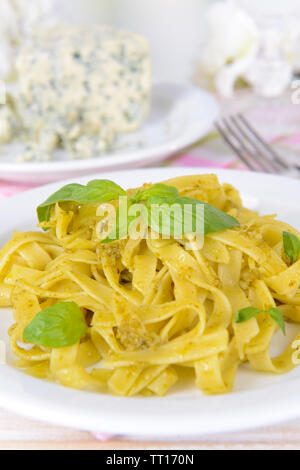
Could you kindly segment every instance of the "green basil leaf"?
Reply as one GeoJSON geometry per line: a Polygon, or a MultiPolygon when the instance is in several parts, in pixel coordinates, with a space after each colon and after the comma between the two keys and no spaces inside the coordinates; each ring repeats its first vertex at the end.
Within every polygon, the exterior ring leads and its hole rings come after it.
{"type": "Polygon", "coordinates": [[[282,331],[285,336],[286,334],[286,332],[284,320],[283,316],[280,310],[274,307],[268,310],[268,312],[273,320],[276,322],[282,331]]]}
{"type": "Polygon", "coordinates": [[[41,346],[55,348],[61,348],[73,345],[86,335],[88,329],[83,315],[78,305],[74,302],[60,302],[38,313],[28,326],[25,329],[23,335],[24,340],[29,343],[41,346]]]}
{"type": "Polygon", "coordinates": [[[237,219],[230,215],[222,211],[207,203],[202,202],[198,200],[184,197],[180,197],[180,203],[189,205],[190,201],[194,204],[199,204],[204,206],[204,234],[212,233],[216,232],[223,231],[230,228],[239,227],[240,225],[237,219]]]}
{"type": "Polygon", "coordinates": [[[182,206],[175,203],[176,198],[172,200],[167,199],[162,197],[153,195],[148,199],[145,203],[148,213],[148,218],[147,222],[149,227],[151,227],[154,231],[163,235],[172,236],[177,236],[182,235],[182,221],[183,217],[182,212],[182,206]]]}
{"type": "Polygon", "coordinates": [[[300,250],[300,243],[299,239],[295,235],[288,232],[283,232],[282,237],[283,235],[283,243],[285,256],[289,259],[291,264],[293,264],[297,262],[299,258],[300,250]]]}
{"type": "Polygon", "coordinates": [[[253,307],[247,307],[237,311],[236,317],[235,319],[235,323],[241,323],[247,321],[252,318],[256,316],[260,313],[266,313],[270,315],[272,319],[276,322],[282,331],[284,335],[286,334],[285,327],[284,319],[282,314],[280,310],[274,307],[269,309],[268,311],[258,309],[253,307]]]}
{"type": "Polygon", "coordinates": [[[109,180],[92,180],[85,186],[78,184],[70,184],[63,187],[52,195],[43,203],[38,206],[37,211],[39,223],[50,220],[52,206],[58,202],[74,202],[79,204],[96,203],[101,203],[111,201],[116,199],[120,196],[126,195],[126,193],[120,186],[109,180]]]}
{"type": "Polygon", "coordinates": [[[261,310],[253,307],[247,307],[237,311],[237,312],[235,320],[236,323],[242,323],[256,316],[260,313],[261,313],[261,310]]]}
{"type": "Polygon", "coordinates": [[[190,233],[206,234],[225,230],[231,228],[240,226],[239,222],[233,217],[219,210],[210,204],[194,199],[186,197],[178,197],[170,199],[153,195],[146,202],[149,217],[148,224],[152,229],[161,234],[166,235],[177,236],[190,233]]]}
{"type": "Polygon", "coordinates": [[[146,201],[151,197],[155,196],[157,197],[173,199],[177,197],[179,197],[179,191],[175,187],[164,185],[166,184],[160,183],[156,184],[151,187],[144,190],[139,190],[136,194],[131,197],[131,201],[134,203],[143,202],[141,201],[146,201]]]}
{"type": "Polygon", "coordinates": [[[240,227],[239,221],[234,217],[220,210],[209,204],[204,203],[204,220],[205,234],[223,231],[231,228],[240,227]]]}

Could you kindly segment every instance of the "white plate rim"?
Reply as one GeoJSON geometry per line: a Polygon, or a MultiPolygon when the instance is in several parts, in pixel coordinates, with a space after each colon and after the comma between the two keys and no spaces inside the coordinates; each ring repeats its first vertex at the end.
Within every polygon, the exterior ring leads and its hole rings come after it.
{"type": "Polygon", "coordinates": [[[111,171],[126,168],[136,168],[156,163],[165,160],[174,154],[188,147],[203,137],[212,130],[213,124],[217,118],[220,108],[218,103],[212,94],[202,89],[192,85],[186,84],[166,83],[162,82],[153,84],[158,90],[166,88],[175,90],[185,92],[188,97],[190,93],[195,95],[199,100],[203,101],[203,108],[207,110],[206,117],[198,121],[196,117],[189,125],[186,131],[174,138],[161,144],[149,145],[141,149],[129,150],[128,152],[111,154],[93,158],[43,162],[27,162],[21,163],[1,161],[0,155],[0,171],[1,177],[15,181],[20,181],[20,177],[25,181],[38,183],[40,177],[40,181],[46,183],[91,173],[93,171],[111,171]]]}
{"type": "MultiPolygon", "coordinates": [[[[29,417],[55,424],[91,431],[130,436],[165,438],[195,438],[201,435],[239,431],[283,422],[300,416],[300,403],[296,392],[300,389],[300,377],[260,389],[251,390],[220,396],[210,397],[203,402],[200,395],[198,400],[179,400],[172,394],[164,398],[145,399],[141,398],[122,398],[76,391],[29,377],[8,366],[0,366],[0,402],[2,407],[29,417]],[[20,387],[22,395],[20,400],[20,387]]],[[[113,179],[117,181],[121,178],[126,179],[126,173],[138,181],[156,181],[185,174],[215,173],[224,181],[239,181],[239,187],[250,185],[249,180],[255,178],[256,183],[255,187],[270,187],[270,198],[283,184],[291,199],[299,189],[299,181],[288,178],[261,174],[252,174],[240,171],[197,168],[176,168],[136,170],[130,172],[113,172],[103,175],[93,175],[93,179],[99,176],[113,179]]],[[[13,207],[22,202],[22,207],[26,209],[26,203],[48,195],[62,183],[56,183],[23,193],[6,201],[4,207],[0,207],[0,217],[9,217],[13,207]]],[[[76,181],[85,183],[91,177],[76,178],[76,181]]],[[[22,219],[28,219],[28,210],[22,210],[22,219]]],[[[7,231],[0,229],[0,235],[7,231]]]]}

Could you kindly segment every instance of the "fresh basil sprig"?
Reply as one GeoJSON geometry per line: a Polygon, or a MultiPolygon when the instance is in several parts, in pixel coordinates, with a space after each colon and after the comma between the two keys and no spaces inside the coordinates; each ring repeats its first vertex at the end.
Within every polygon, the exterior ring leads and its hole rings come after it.
{"type": "Polygon", "coordinates": [[[282,331],[285,336],[286,333],[284,319],[282,314],[280,310],[274,307],[273,307],[268,310],[267,311],[252,307],[247,307],[237,311],[236,317],[235,319],[235,323],[242,323],[256,316],[261,313],[266,313],[270,315],[272,319],[276,322],[282,331]]]}
{"type": "Polygon", "coordinates": [[[297,236],[288,232],[283,232],[282,236],[283,238],[283,244],[285,256],[289,259],[291,264],[293,264],[297,262],[299,258],[300,250],[300,241],[297,236]]]}
{"type": "Polygon", "coordinates": [[[86,186],[78,184],[70,184],[63,187],[52,195],[43,203],[38,206],[37,213],[39,222],[47,222],[50,220],[51,210],[54,204],[58,202],[74,202],[79,204],[96,203],[102,203],[118,199],[120,195],[121,197],[127,194],[120,186],[113,182],[108,180],[94,180],[89,182],[86,186]]]}
{"type": "Polygon", "coordinates": [[[158,197],[153,194],[145,203],[148,210],[148,224],[154,230],[159,233],[174,236],[189,233],[194,233],[205,234],[222,231],[231,228],[239,226],[239,222],[233,217],[226,213],[219,210],[211,205],[192,198],[178,196],[171,198],[158,197]],[[175,207],[177,206],[179,210],[170,211],[171,206],[175,207]],[[185,225],[188,219],[189,224],[185,225]]]}
{"type": "MultiPolygon", "coordinates": [[[[174,237],[191,233],[206,234],[226,230],[240,225],[237,219],[207,203],[194,199],[180,196],[177,189],[163,185],[156,185],[146,190],[139,192],[128,200],[128,211],[133,204],[144,204],[147,210],[147,220],[144,221],[157,233],[174,237]]],[[[119,210],[116,219],[116,225],[110,235],[101,243],[108,243],[127,236],[129,228],[135,219],[127,213],[127,224],[119,222],[119,210]]],[[[142,216],[145,211],[141,211],[142,216]]]]}
{"type": "MultiPolygon", "coordinates": [[[[108,243],[127,236],[130,226],[138,218],[128,215],[129,208],[136,204],[142,204],[148,209],[148,218],[146,222],[152,229],[161,234],[176,236],[192,233],[205,234],[226,230],[240,225],[237,219],[207,203],[191,198],[180,196],[178,188],[160,183],[145,189],[139,190],[127,201],[127,222],[118,220],[121,210],[119,206],[116,223],[111,235],[101,242],[108,243]],[[173,205],[177,206],[178,211],[171,210],[173,205]]],[[[79,184],[72,184],[65,186],[51,196],[37,208],[39,222],[49,222],[51,215],[51,209],[56,202],[74,202],[79,204],[100,203],[116,200],[121,196],[126,196],[126,192],[121,187],[109,180],[94,180],[83,186],[79,184]]],[[[44,230],[49,229],[45,226],[44,230]]]]}
{"type": "Polygon", "coordinates": [[[24,330],[23,339],[28,343],[46,347],[57,348],[61,348],[73,345],[86,335],[88,329],[83,314],[78,305],[74,302],[60,302],[39,312],[31,322],[24,330]]]}

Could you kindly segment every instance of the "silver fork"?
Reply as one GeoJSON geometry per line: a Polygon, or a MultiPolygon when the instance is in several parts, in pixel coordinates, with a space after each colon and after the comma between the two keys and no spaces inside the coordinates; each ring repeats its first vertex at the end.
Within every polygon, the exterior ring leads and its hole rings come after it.
{"type": "Polygon", "coordinates": [[[290,176],[299,177],[300,174],[297,168],[286,163],[279,155],[257,132],[250,124],[243,114],[239,114],[221,118],[214,124],[225,141],[234,151],[250,171],[262,171],[267,173],[286,174],[290,176]]]}

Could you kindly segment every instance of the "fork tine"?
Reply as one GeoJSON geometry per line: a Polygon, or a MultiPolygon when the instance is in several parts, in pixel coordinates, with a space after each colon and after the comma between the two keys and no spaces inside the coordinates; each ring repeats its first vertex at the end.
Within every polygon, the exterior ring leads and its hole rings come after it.
{"type": "Polygon", "coordinates": [[[259,135],[244,116],[241,112],[237,115],[247,129],[253,136],[256,140],[269,154],[281,169],[288,170],[290,170],[290,167],[268,143],[259,135]]]}
{"type": "Polygon", "coordinates": [[[229,116],[226,120],[224,117],[224,123],[227,129],[234,137],[238,142],[240,147],[242,147],[244,152],[248,157],[249,160],[251,160],[253,166],[255,166],[255,170],[258,171],[272,172],[276,171],[274,168],[267,165],[265,161],[260,159],[260,160],[257,159],[257,155],[256,151],[253,147],[249,142],[247,138],[246,140],[239,129],[235,124],[233,118],[229,116]]]}
{"type": "Polygon", "coordinates": [[[215,126],[222,136],[227,143],[233,150],[243,162],[247,167],[249,169],[252,171],[257,171],[257,170],[251,158],[250,159],[246,152],[242,151],[235,143],[231,137],[230,139],[230,134],[227,134],[226,132],[221,125],[221,121],[227,128],[224,118],[219,121],[215,122],[215,126]]]}
{"type": "Polygon", "coordinates": [[[248,146],[251,146],[251,150],[249,150],[255,160],[259,162],[260,166],[266,171],[274,173],[282,172],[282,167],[277,164],[266,155],[266,152],[261,149],[252,133],[248,131],[250,130],[245,126],[244,121],[240,119],[240,115],[236,116],[231,116],[230,118],[234,125],[242,136],[246,142],[248,146]],[[259,155],[259,159],[257,158],[259,155]]]}

